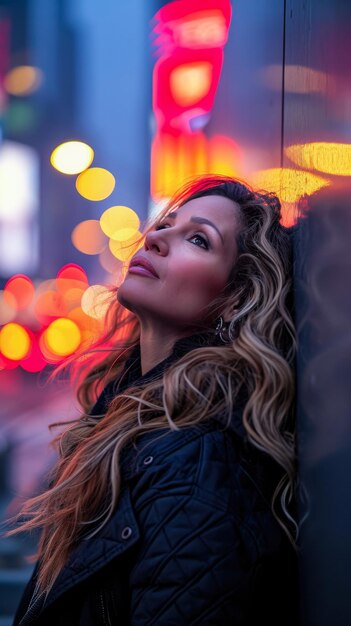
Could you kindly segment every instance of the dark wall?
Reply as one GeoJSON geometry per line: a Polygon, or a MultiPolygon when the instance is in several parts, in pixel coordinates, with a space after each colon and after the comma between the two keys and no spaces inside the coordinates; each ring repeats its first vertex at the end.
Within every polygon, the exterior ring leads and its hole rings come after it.
{"type": "MultiPolygon", "coordinates": [[[[307,515],[301,531],[301,624],[310,626],[351,625],[350,567],[351,559],[351,505],[350,494],[351,458],[350,329],[351,298],[348,286],[351,266],[350,242],[351,236],[351,185],[349,176],[329,176],[331,187],[312,195],[305,205],[295,241],[295,267],[296,311],[299,339],[298,364],[298,408],[300,476],[307,499],[300,510],[307,515]]],[[[347,0],[286,0],[285,45],[285,73],[283,146],[313,142],[351,143],[351,111],[349,96],[351,29],[351,3],[347,0]]],[[[283,155],[283,165],[292,167],[289,159],[283,155]]]]}

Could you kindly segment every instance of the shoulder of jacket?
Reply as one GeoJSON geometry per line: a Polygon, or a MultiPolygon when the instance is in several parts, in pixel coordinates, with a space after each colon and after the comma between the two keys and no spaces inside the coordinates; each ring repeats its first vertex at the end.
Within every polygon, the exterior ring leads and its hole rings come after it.
{"type": "Polygon", "coordinates": [[[257,508],[264,510],[270,509],[271,497],[280,477],[276,472],[275,463],[262,453],[256,453],[250,450],[250,445],[230,430],[225,428],[214,419],[205,423],[175,431],[160,429],[142,434],[131,453],[126,454],[122,468],[122,480],[137,478],[132,488],[134,495],[155,490],[159,492],[168,491],[170,484],[173,488],[177,485],[183,493],[190,493],[207,501],[221,502],[224,508],[236,508],[239,501],[243,502],[244,509],[257,508]]]}
{"type": "Polygon", "coordinates": [[[129,443],[123,451],[121,457],[121,463],[122,473],[124,478],[129,478],[143,472],[149,465],[155,461],[162,464],[168,464],[170,458],[182,457],[194,454],[194,451],[203,445],[216,448],[230,434],[213,420],[209,421],[201,424],[176,430],[171,430],[168,428],[162,428],[142,433],[133,443],[129,443]]]}

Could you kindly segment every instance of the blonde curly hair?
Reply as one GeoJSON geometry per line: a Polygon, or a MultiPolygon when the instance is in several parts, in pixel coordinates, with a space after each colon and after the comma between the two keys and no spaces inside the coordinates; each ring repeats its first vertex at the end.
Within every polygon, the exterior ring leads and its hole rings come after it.
{"type": "Polygon", "coordinates": [[[253,191],[248,185],[225,176],[206,176],[193,181],[182,188],[146,230],[153,228],[171,211],[193,198],[214,194],[234,200],[238,208],[240,229],[237,236],[238,256],[224,291],[210,306],[211,316],[222,315],[229,321],[228,342],[193,349],[171,365],[158,379],[128,389],[114,398],[104,416],[93,416],[89,413],[103,387],[111,380],[118,378],[139,337],[139,322],[117,302],[115,288],[106,319],[107,333],[84,359],[78,359],[75,364],[83,378],[78,387],[78,397],[85,413],[56,438],[61,455],[53,470],[53,482],[45,492],[27,501],[20,512],[22,523],[9,534],[36,528],[41,528],[38,555],[41,560],[38,579],[38,590],[48,593],[72,549],[83,536],[92,536],[100,530],[116,509],[121,486],[120,459],[121,451],[139,435],[148,431],[162,429],[177,430],[199,424],[221,413],[227,416],[228,425],[240,389],[245,387],[248,398],[243,410],[242,421],[250,444],[275,460],[282,470],[282,478],[276,486],[272,501],[272,511],[294,544],[296,537],[296,525],[292,509],[296,479],[294,405],[295,388],[294,365],[296,342],[292,306],[292,256],[289,230],[281,224],[281,210],[278,198],[274,194],[253,191]]]}

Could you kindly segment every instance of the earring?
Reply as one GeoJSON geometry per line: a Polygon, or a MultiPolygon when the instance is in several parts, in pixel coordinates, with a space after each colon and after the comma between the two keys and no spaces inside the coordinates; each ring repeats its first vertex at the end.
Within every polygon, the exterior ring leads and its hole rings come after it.
{"type": "Polygon", "coordinates": [[[215,332],[215,336],[219,337],[222,342],[226,343],[230,342],[230,338],[228,324],[225,324],[224,320],[222,316],[221,315],[216,325],[215,332]]]}

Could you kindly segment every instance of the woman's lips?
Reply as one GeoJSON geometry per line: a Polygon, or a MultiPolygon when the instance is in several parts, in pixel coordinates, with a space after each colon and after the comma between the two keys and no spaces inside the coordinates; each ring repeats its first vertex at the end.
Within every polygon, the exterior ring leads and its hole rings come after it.
{"type": "Polygon", "coordinates": [[[155,279],[158,278],[158,277],[146,268],[144,266],[138,265],[134,265],[130,267],[129,266],[128,273],[137,274],[144,276],[150,277],[155,279]]]}
{"type": "Polygon", "coordinates": [[[145,276],[155,278],[159,278],[159,277],[152,263],[142,255],[140,254],[132,258],[129,265],[128,272],[134,273],[145,276]]]}

